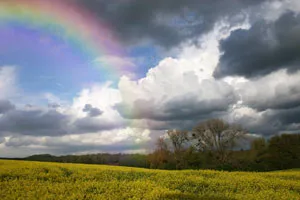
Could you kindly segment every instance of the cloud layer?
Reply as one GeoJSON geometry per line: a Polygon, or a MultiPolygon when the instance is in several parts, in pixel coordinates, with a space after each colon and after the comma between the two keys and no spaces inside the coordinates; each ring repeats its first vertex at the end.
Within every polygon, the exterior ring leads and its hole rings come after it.
{"type": "Polygon", "coordinates": [[[221,56],[219,65],[214,73],[215,77],[221,77],[234,75],[248,77],[253,77],[266,75],[279,69],[287,69],[291,73],[300,69],[299,56],[300,34],[300,16],[296,13],[292,12],[288,12],[280,16],[275,22],[268,22],[264,20],[256,22],[249,30],[238,29],[231,33],[231,36],[221,41],[220,48],[225,53],[221,56]]]}
{"type": "Polygon", "coordinates": [[[115,30],[119,37],[128,44],[134,44],[146,41],[150,41],[167,48],[175,46],[188,39],[197,39],[199,35],[210,31],[216,22],[223,18],[228,18],[233,23],[239,22],[245,18],[245,15],[241,15],[241,11],[245,12],[251,8],[262,4],[265,1],[257,0],[214,0],[216,1],[205,0],[201,1],[197,0],[166,0],[162,1],[158,0],[147,1],[131,0],[120,1],[88,0],[90,1],[77,0],[81,5],[94,13],[99,19],[103,19],[111,28],[115,30]]]}
{"type": "MultiPolygon", "coordinates": [[[[128,0],[120,2],[96,0],[86,1],[78,0],[81,5],[86,7],[98,17],[104,20],[116,30],[124,42],[132,46],[149,42],[155,47],[166,47],[165,57],[159,63],[148,70],[144,77],[137,79],[125,73],[117,82],[93,83],[87,85],[70,101],[64,101],[50,92],[45,94],[47,102],[39,101],[40,96],[35,94],[21,94],[34,101],[17,100],[16,95],[23,91],[18,82],[18,72],[14,66],[0,66],[0,144],[1,156],[29,155],[35,153],[50,153],[59,154],[101,152],[146,152],[152,149],[156,138],[165,134],[165,130],[173,128],[190,129],[199,122],[211,118],[222,118],[230,122],[240,124],[250,133],[260,134],[267,137],[283,132],[300,132],[300,73],[299,69],[300,19],[297,9],[297,2],[247,1],[228,0],[206,1],[191,0],[183,1],[146,1],[128,0]],[[258,12],[253,12],[254,7],[258,12]]],[[[100,57],[96,61],[114,62],[125,66],[140,67],[133,63],[131,58],[122,58],[110,56],[106,58],[100,57]]]]}

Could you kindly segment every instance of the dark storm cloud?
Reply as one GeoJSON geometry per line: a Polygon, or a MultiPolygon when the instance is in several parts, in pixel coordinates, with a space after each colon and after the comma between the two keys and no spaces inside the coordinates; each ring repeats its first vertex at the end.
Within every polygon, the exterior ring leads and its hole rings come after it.
{"type": "Polygon", "coordinates": [[[263,111],[269,109],[289,109],[297,107],[300,105],[299,99],[296,99],[298,100],[293,99],[290,101],[282,101],[279,99],[274,99],[273,102],[263,102],[250,105],[251,107],[255,108],[259,111],[263,111]]]}
{"type": "Polygon", "coordinates": [[[258,79],[254,79],[251,81],[243,83],[241,87],[238,92],[240,95],[244,105],[252,108],[258,111],[264,111],[270,109],[276,110],[279,109],[289,109],[294,108],[300,106],[300,72],[292,74],[290,74],[282,70],[276,73],[271,74],[258,79]]]}
{"type": "Polygon", "coordinates": [[[264,111],[270,109],[291,109],[300,106],[300,96],[297,92],[295,96],[293,93],[287,93],[287,96],[282,96],[280,95],[280,91],[278,91],[279,95],[272,98],[265,97],[259,97],[259,99],[255,99],[255,96],[252,97],[252,99],[244,102],[245,105],[255,109],[259,111],[264,111]]]}
{"type": "Polygon", "coordinates": [[[173,99],[169,101],[162,105],[157,105],[150,101],[145,100],[141,99],[135,101],[132,107],[123,103],[116,105],[116,108],[123,117],[130,119],[149,119],[159,121],[168,121],[185,120],[196,119],[202,116],[210,116],[212,113],[226,111],[229,107],[231,105],[236,102],[236,97],[234,93],[229,93],[228,96],[224,96],[223,98],[218,98],[214,99],[204,100],[194,95],[185,96],[181,96],[173,99]]]}
{"type": "Polygon", "coordinates": [[[299,48],[300,44],[300,15],[290,12],[283,14],[277,21],[273,22],[260,21],[256,23],[248,30],[236,30],[226,39],[221,42],[220,47],[224,53],[221,57],[217,68],[214,73],[215,77],[221,77],[235,75],[250,77],[262,76],[282,68],[287,68],[289,73],[300,69],[300,52],[299,48]]]}
{"type": "Polygon", "coordinates": [[[83,112],[89,113],[88,114],[88,116],[91,117],[95,117],[99,116],[103,114],[103,111],[102,111],[98,108],[93,107],[91,104],[86,104],[84,108],[83,107],[83,112]]]}
{"type": "Polygon", "coordinates": [[[185,0],[150,0],[146,1],[136,0],[125,0],[121,1],[117,0],[108,1],[104,0],[77,0],[77,2],[92,12],[97,17],[107,23],[110,27],[114,29],[117,35],[126,42],[133,43],[137,43],[144,39],[149,39],[162,46],[169,47],[177,44],[186,39],[192,39],[212,29],[215,23],[223,17],[232,17],[231,21],[238,20],[234,15],[240,13],[244,9],[263,3],[264,0],[185,0]]]}
{"type": "Polygon", "coordinates": [[[299,119],[300,111],[300,107],[299,107],[288,109],[268,110],[261,113],[261,117],[258,117],[254,118],[246,115],[238,120],[237,122],[249,131],[253,133],[256,133],[261,134],[265,136],[271,136],[282,132],[286,132],[295,131],[299,133],[300,129],[300,117],[299,119]]]}
{"type": "Polygon", "coordinates": [[[69,121],[69,117],[56,111],[52,110],[45,111],[41,110],[13,110],[6,113],[0,117],[0,132],[4,132],[15,133],[25,135],[49,136],[64,135],[68,133],[67,129],[69,121]]]}
{"type": "Polygon", "coordinates": [[[172,116],[175,116],[175,119],[179,120],[181,119],[182,120],[190,118],[190,119],[197,118],[200,116],[207,116],[211,114],[211,113],[225,111],[229,108],[229,106],[236,102],[236,97],[235,95],[232,91],[222,98],[211,99],[207,100],[198,99],[197,96],[185,96],[177,98],[174,99],[169,102],[168,103],[166,107],[165,112],[172,116]]]}
{"type": "Polygon", "coordinates": [[[15,109],[15,107],[10,101],[6,100],[0,100],[0,114],[3,114],[11,110],[15,109]]]}
{"type": "Polygon", "coordinates": [[[270,121],[273,121],[278,124],[276,125],[279,127],[283,127],[280,129],[287,129],[284,127],[287,127],[291,125],[292,124],[299,124],[300,122],[300,117],[299,119],[300,113],[300,107],[296,107],[296,108],[280,110],[276,110],[270,111],[270,112],[267,117],[268,119],[269,117],[270,121]]]}

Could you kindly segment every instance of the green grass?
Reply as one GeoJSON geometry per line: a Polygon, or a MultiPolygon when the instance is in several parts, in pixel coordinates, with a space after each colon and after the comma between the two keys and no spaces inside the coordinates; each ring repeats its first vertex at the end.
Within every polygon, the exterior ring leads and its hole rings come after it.
{"type": "Polygon", "coordinates": [[[11,199],[78,199],[110,199],[114,200],[123,199],[209,199],[223,200],[240,199],[260,199],[265,200],[282,199],[293,200],[300,199],[300,171],[296,170],[281,171],[264,173],[236,172],[224,172],[208,170],[193,170],[175,171],[153,170],[124,167],[93,165],[49,163],[20,161],[0,160],[0,200],[11,199]]]}

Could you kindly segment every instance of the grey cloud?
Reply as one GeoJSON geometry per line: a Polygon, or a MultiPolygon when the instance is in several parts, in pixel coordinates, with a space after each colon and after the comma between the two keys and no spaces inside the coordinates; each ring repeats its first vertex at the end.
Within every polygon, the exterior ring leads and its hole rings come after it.
{"type": "Polygon", "coordinates": [[[200,85],[194,86],[199,88],[198,90],[191,93],[184,93],[165,102],[160,102],[156,103],[152,100],[138,99],[131,105],[123,102],[115,106],[119,113],[124,117],[130,119],[149,119],[153,120],[162,121],[185,120],[196,119],[203,116],[208,116],[215,112],[220,112],[225,111],[233,104],[237,101],[237,97],[232,87],[226,83],[221,81],[209,80],[203,80],[200,85]]]}
{"type": "Polygon", "coordinates": [[[103,114],[103,111],[102,111],[98,108],[93,107],[91,104],[86,104],[84,108],[83,107],[83,112],[87,112],[89,117],[95,117],[99,116],[103,114]]]}
{"type": "Polygon", "coordinates": [[[246,115],[237,120],[236,123],[240,124],[249,131],[253,133],[256,133],[261,134],[265,136],[271,136],[282,132],[286,132],[295,131],[299,133],[300,129],[300,121],[299,117],[300,113],[300,107],[295,107],[297,108],[287,109],[269,110],[262,112],[260,117],[254,118],[246,115]]]}
{"type": "Polygon", "coordinates": [[[15,109],[15,107],[10,101],[6,100],[0,100],[0,114],[3,114],[11,110],[15,109]]]}
{"type": "Polygon", "coordinates": [[[239,92],[243,101],[243,104],[259,111],[263,111],[269,109],[289,109],[294,108],[300,106],[300,72],[292,74],[288,74],[288,73],[284,71],[280,71],[258,79],[247,82],[242,84],[242,86],[239,90],[239,92]]]}
{"type": "Polygon", "coordinates": [[[7,132],[20,134],[27,135],[51,136],[58,135],[63,135],[68,134],[68,129],[69,117],[56,111],[52,110],[45,111],[41,110],[14,110],[4,114],[0,119],[0,132],[7,132]]]}
{"type": "Polygon", "coordinates": [[[81,118],[76,120],[72,125],[73,127],[73,131],[71,132],[78,133],[89,133],[102,131],[115,129],[123,127],[125,125],[121,122],[115,121],[110,121],[98,119],[96,119],[85,117],[86,118],[81,118]]]}
{"type": "Polygon", "coordinates": [[[289,109],[294,108],[300,106],[300,94],[299,92],[295,93],[293,93],[290,91],[286,91],[286,95],[280,91],[275,91],[279,93],[278,95],[272,97],[264,96],[259,97],[255,96],[253,96],[244,101],[244,104],[253,108],[259,111],[263,111],[269,109],[289,109]]]}
{"type": "Polygon", "coordinates": [[[167,103],[167,105],[165,109],[166,114],[167,113],[171,116],[173,116],[178,119],[187,119],[202,116],[208,115],[212,113],[217,112],[226,111],[229,107],[231,105],[237,101],[235,94],[232,91],[227,94],[222,97],[224,98],[200,99],[196,97],[198,96],[192,95],[180,97],[176,99],[176,98],[167,103]]]}
{"type": "MultiPolygon", "coordinates": [[[[71,134],[80,134],[103,131],[104,130],[110,130],[118,128],[123,127],[125,123],[117,120],[115,121],[110,121],[93,118],[96,116],[98,116],[103,113],[98,109],[94,108],[90,105],[85,105],[85,111],[88,112],[88,117],[82,118],[78,118],[74,120],[70,115],[56,111],[55,109],[51,109],[57,107],[56,105],[52,106],[48,106],[48,109],[35,108],[32,106],[25,109],[21,109],[15,108],[15,106],[8,101],[0,101],[0,117],[0,136],[14,136],[18,135],[33,136],[61,136],[71,134]]],[[[19,142],[13,139],[9,142],[19,142]]]]}
{"type": "Polygon", "coordinates": [[[251,107],[258,109],[260,111],[266,110],[269,109],[289,109],[294,108],[300,105],[299,99],[295,100],[296,99],[292,99],[292,101],[285,101],[281,99],[274,99],[274,102],[255,102],[255,104],[252,104],[251,107]]]}
{"type": "Polygon", "coordinates": [[[221,41],[220,48],[224,53],[221,57],[218,65],[213,75],[218,78],[228,76],[235,75],[249,77],[256,77],[265,75],[282,68],[286,68],[290,73],[300,69],[300,53],[299,49],[300,43],[300,15],[291,12],[287,12],[274,22],[258,21],[248,30],[236,30],[225,40],[221,41]]]}
{"type": "Polygon", "coordinates": [[[77,0],[77,2],[91,11],[100,19],[105,21],[118,35],[124,42],[137,43],[137,38],[140,40],[149,39],[164,47],[169,47],[177,44],[186,39],[192,39],[212,29],[215,23],[223,17],[227,16],[228,17],[233,16],[250,7],[258,5],[264,2],[264,0],[207,0],[162,0],[156,0],[146,1],[134,0],[120,1],[114,0],[110,1],[102,0],[91,0],[87,1],[81,0],[77,0]]]}
{"type": "Polygon", "coordinates": [[[56,103],[49,103],[48,106],[48,108],[51,108],[55,109],[60,107],[60,104],[56,103]]]}
{"type": "Polygon", "coordinates": [[[152,132],[154,131],[162,133],[161,131],[163,131],[171,129],[190,130],[198,123],[204,121],[208,119],[218,118],[222,118],[222,116],[226,115],[227,111],[215,111],[217,112],[212,112],[192,117],[194,118],[187,117],[185,120],[184,118],[178,119],[173,119],[167,120],[161,121],[163,120],[144,119],[140,119],[131,121],[130,125],[135,128],[148,129],[152,132]]]}
{"type": "Polygon", "coordinates": [[[35,107],[34,106],[30,104],[27,104],[23,107],[31,109],[31,108],[35,107]]]}
{"type": "Polygon", "coordinates": [[[300,117],[299,119],[300,113],[300,106],[298,107],[290,109],[276,110],[274,110],[269,112],[267,118],[276,123],[278,124],[276,125],[283,128],[280,129],[284,129],[289,125],[295,123],[297,124],[300,123],[300,117]]]}
{"type": "Polygon", "coordinates": [[[21,136],[12,136],[14,137],[10,137],[5,143],[5,146],[10,147],[17,147],[26,146],[35,145],[39,145],[40,143],[41,142],[37,141],[35,137],[21,136]]]}
{"type": "Polygon", "coordinates": [[[107,152],[112,153],[117,153],[129,151],[140,150],[149,146],[145,143],[135,144],[134,141],[120,141],[122,142],[118,142],[111,144],[104,144],[100,145],[94,144],[83,144],[85,143],[78,144],[66,143],[65,142],[63,146],[61,145],[53,144],[52,147],[54,150],[60,153],[68,154],[73,153],[79,153],[85,151],[107,152]]]}
{"type": "Polygon", "coordinates": [[[168,121],[165,122],[166,125],[163,127],[159,127],[161,128],[156,130],[167,130],[171,129],[188,130],[192,130],[198,123],[208,120],[206,119],[222,118],[222,116],[227,112],[225,111],[216,111],[218,112],[213,112],[204,114],[199,116],[199,115],[191,119],[184,119],[168,121]]]}
{"type": "MultiPolygon", "coordinates": [[[[35,152],[40,152],[49,153],[57,155],[66,154],[71,154],[83,152],[105,152],[116,153],[128,151],[139,150],[145,148],[149,148],[147,143],[141,143],[133,145],[133,141],[129,139],[129,140],[118,142],[111,144],[101,144],[103,145],[88,143],[84,143],[80,141],[76,140],[76,141],[71,140],[67,141],[63,141],[60,137],[48,137],[41,140],[41,138],[37,136],[16,136],[11,138],[5,143],[6,147],[11,148],[23,148],[30,149],[30,146],[33,145],[42,146],[41,150],[40,148],[35,148],[35,152]]],[[[32,153],[27,154],[32,156],[32,153]]]]}
{"type": "Polygon", "coordinates": [[[207,116],[214,112],[218,112],[228,110],[229,106],[228,102],[224,101],[217,100],[207,101],[198,101],[190,98],[183,100],[182,99],[174,100],[168,102],[162,106],[154,104],[150,101],[140,99],[135,101],[133,107],[129,105],[124,104],[120,104],[116,105],[116,108],[122,116],[128,119],[149,119],[159,121],[170,121],[177,120],[192,119],[196,118],[200,116],[207,116]]]}

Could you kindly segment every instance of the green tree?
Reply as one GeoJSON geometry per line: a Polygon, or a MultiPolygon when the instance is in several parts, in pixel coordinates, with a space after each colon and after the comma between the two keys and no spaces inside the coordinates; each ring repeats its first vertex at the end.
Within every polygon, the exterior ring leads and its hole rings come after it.
{"type": "Polygon", "coordinates": [[[252,141],[251,144],[251,150],[258,152],[259,152],[263,151],[267,149],[267,143],[265,139],[261,137],[262,138],[258,138],[252,141]]]}
{"type": "Polygon", "coordinates": [[[300,134],[283,134],[281,135],[272,137],[269,142],[268,152],[269,156],[269,161],[272,169],[280,169],[299,168],[300,166],[300,134]]]}

